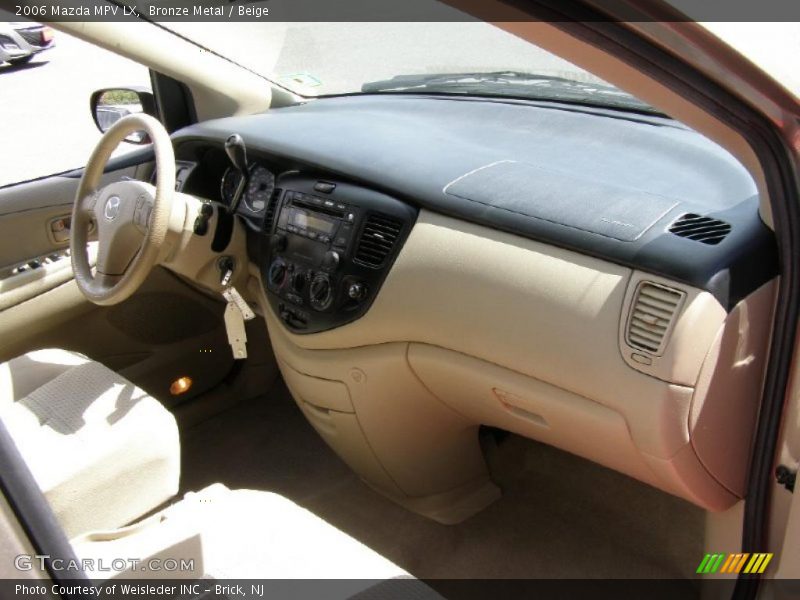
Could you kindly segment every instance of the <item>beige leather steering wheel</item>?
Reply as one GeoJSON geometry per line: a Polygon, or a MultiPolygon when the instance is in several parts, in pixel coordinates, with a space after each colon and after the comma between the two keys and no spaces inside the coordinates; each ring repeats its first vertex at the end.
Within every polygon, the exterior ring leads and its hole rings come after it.
{"type": "Polygon", "coordinates": [[[106,131],[91,155],[80,182],[73,207],[70,245],[72,266],[79,289],[92,302],[99,305],[112,305],[123,301],[135,292],[156,264],[168,230],[175,185],[175,163],[173,147],[169,135],[160,122],[147,114],[132,114],[122,118],[106,131]],[[111,154],[120,142],[131,133],[144,130],[152,141],[156,159],[157,179],[155,186],[136,180],[123,180],[99,188],[105,166],[111,154]],[[96,223],[98,242],[96,269],[93,275],[86,248],[92,222],[96,223]]]}

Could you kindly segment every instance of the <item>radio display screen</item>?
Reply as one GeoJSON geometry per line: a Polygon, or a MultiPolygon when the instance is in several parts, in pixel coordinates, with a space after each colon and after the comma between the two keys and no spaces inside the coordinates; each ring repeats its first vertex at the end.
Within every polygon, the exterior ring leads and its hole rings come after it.
{"type": "Polygon", "coordinates": [[[293,210],[290,219],[290,223],[295,226],[304,229],[312,229],[327,234],[331,234],[335,227],[335,222],[324,219],[303,211],[293,210]]]}

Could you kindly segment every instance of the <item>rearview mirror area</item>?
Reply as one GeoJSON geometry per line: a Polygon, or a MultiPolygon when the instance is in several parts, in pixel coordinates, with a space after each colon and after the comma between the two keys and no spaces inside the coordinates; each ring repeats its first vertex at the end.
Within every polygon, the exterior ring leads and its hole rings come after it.
{"type": "MultiPolygon", "coordinates": [[[[153,94],[144,88],[110,88],[96,91],[92,94],[90,102],[94,122],[100,131],[104,133],[119,120],[126,115],[143,112],[155,116],[155,102],[153,94]]],[[[140,145],[150,143],[149,136],[143,131],[137,131],[128,135],[124,141],[140,145]]]]}

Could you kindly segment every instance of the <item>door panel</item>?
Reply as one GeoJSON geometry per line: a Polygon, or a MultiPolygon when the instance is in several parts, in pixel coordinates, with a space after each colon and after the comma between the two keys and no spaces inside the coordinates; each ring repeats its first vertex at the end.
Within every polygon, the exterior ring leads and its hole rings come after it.
{"type": "MultiPolygon", "coordinates": [[[[224,304],[221,300],[207,296],[166,270],[157,267],[137,293],[123,303],[109,307],[99,307],[85,300],[75,283],[68,254],[69,234],[66,221],[53,228],[53,223],[70,215],[80,173],[71,173],[7,187],[0,190],[0,361],[38,348],[58,347],[81,352],[121,373],[167,404],[188,399],[216,386],[232,371],[233,361],[222,318],[224,304]],[[190,376],[194,383],[189,392],[176,399],[169,394],[170,383],[180,376],[190,376]]],[[[129,158],[123,166],[107,172],[103,184],[128,176],[147,180],[152,169],[151,154],[147,154],[141,164],[132,164],[129,158]]]]}
{"type": "MultiPolygon", "coordinates": [[[[31,259],[68,248],[69,230],[51,226],[61,219],[69,219],[82,171],[68,173],[21,183],[0,188],[0,273],[6,268],[31,259]]],[[[102,181],[103,185],[127,177],[147,180],[153,168],[151,150],[147,148],[127,156],[111,160],[102,181]]]]}
{"type": "MultiPolygon", "coordinates": [[[[71,265],[68,257],[71,214],[74,198],[80,179],[80,170],[0,188],[0,312],[33,299],[57,288],[72,279],[71,265]]],[[[149,173],[152,168],[150,152],[139,155],[139,164],[128,159],[111,161],[103,178],[103,183],[149,173]]],[[[63,301],[72,305],[71,294],[62,292],[49,299],[41,299],[38,305],[57,304],[56,298],[64,297],[63,301]]],[[[60,311],[52,311],[51,317],[58,320],[60,311]]],[[[2,330],[9,334],[13,332],[3,327],[2,330]]],[[[5,344],[11,342],[4,336],[5,344]]],[[[4,315],[4,323],[9,317],[4,315]]]]}
{"type": "MultiPolygon", "coordinates": [[[[57,176],[0,189],[0,270],[4,271],[20,263],[67,249],[69,244],[69,221],[78,181],[76,178],[57,176]]],[[[121,172],[109,174],[109,178],[133,175],[133,169],[129,168],[121,172]]]]}

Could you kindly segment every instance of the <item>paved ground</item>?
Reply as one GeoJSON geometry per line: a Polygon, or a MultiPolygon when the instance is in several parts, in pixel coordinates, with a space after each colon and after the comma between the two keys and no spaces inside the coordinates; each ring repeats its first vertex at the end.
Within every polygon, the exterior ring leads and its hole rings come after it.
{"type": "MultiPolygon", "coordinates": [[[[6,65],[0,66],[0,88],[2,96],[2,111],[0,115],[0,130],[3,134],[3,148],[0,152],[0,185],[20,181],[83,166],[100,135],[93,122],[89,108],[90,93],[99,88],[126,85],[149,85],[149,72],[140,65],[61,33],[56,32],[56,47],[38,55],[30,64],[17,67],[6,65]]],[[[117,153],[136,148],[126,144],[117,153]]]]}

